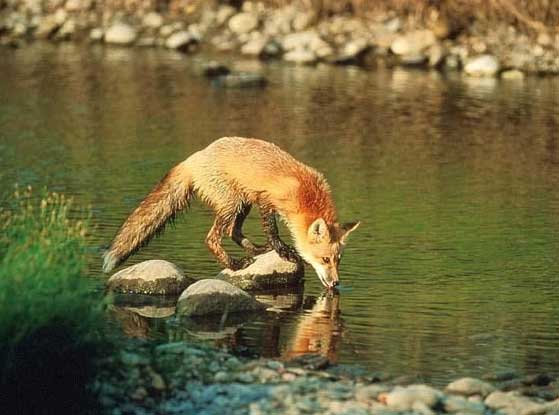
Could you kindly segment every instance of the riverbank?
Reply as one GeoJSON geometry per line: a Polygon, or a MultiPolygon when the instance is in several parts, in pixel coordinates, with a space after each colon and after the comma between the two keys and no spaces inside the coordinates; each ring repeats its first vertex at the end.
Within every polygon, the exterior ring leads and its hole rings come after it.
{"type": "Polygon", "coordinates": [[[488,374],[485,379],[461,378],[440,389],[421,383],[420,379],[409,377],[394,378],[378,373],[367,373],[356,368],[329,365],[327,359],[318,355],[305,355],[288,362],[264,359],[249,360],[237,357],[221,350],[179,342],[156,345],[148,342],[135,341],[129,344],[116,355],[101,362],[98,377],[92,386],[105,412],[112,414],[235,414],[383,414],[412,413],[425,415],[439,413],[466,414],[559,414],[559,381],[543,374],[521,377],[512,372],[488,374]]]}
{"type": "Polygon", "coordinates": [[[434,9],[420,17],[394,10],[378,9],[365,14],[338,13],[329,16],[292,4],[277,8],[246,0],[239,9],[228,5],[203,2],[191,2],[184,6],[171,2],[163,9],[150,2],[116,2],[110,6],[98,4],[90,0],[47,1],[29,2],[18,0],[6,0],[0,12],[0,44],[13,47],[22,47],[29,41],[44,39],[51,41],[102,42],[115,46],[159,47],[178,50],[190,55],[202,49],[210,49],[225,53],[241,54],[259,59],[279,59],[300,65],[333,64],[349,64],[372,68],[380,66],[400,66],[463,72],[472,76],[502,76],[508,78],[520,78],[527,74],[559,74],[559,34],[554,27],[538,26],[528,31],[521,30],[521,25],[513,25],[504,20],[490,23],[484,20],[470,20],[466,22],[453,19],[434,9]]]}

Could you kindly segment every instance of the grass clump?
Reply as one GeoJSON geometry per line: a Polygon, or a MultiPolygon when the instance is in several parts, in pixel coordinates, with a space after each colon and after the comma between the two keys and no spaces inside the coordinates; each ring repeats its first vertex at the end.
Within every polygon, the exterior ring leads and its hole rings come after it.
{"type": "Polygon", "coordinates": [[[83,276],[85,265],[87,218],[80,220],[70,218],[71,201],[59,194],[43,192],[42,197],[34,197],[30,188],[23,191],[17,188],[13,195],[3,204],[8,207],[0,209],[0,389],[7,400],[1,407],[12,409],[11,413],[84,413],[93,407],[86,386],[94,372],[93,358],[97,356],[102,348],[101,334],[102,302],[98,294],[94,294],[90,283],[83,276]]]}

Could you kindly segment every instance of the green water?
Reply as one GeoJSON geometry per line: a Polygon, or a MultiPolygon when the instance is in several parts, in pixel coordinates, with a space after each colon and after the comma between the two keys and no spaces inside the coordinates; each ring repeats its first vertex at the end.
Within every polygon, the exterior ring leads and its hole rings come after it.
{"type": "MultiPolygon", "coordinates": [[[[559,372],[559,82],[554,78],[528,79],[519,82],[467,79],[424,72],[379,69],[373,72],[329,66],[310,68],[236,60],[238,69],[262,70],[271,81],[267,88],[252,90],[219,90],[193,73],[198,57],[190,58],[164,51],[91,48],[64,45],[34,45],[17,50],[0,49],[0,187],[7,192],[15,182],[66,192],[94,210],[90,273],[102,289],[105,278],[100,271],[100,249],[108,244],[125,217],[169,168],[222,135],[258,136],[275,142],[297,158],[323,171],[332,187],[342,221],[361,220],[363,225],[351,236],[341,267],[342,288],[338,297],[322,297],[322,287],[311,269],[307,269],[304,291],[265,297],[283,310],[260,318],[241,319],[221,333],[214,323],[187,323],[142,317],[136,308],[116,307],[112,315],[128,335],[142,337],[199,338],[272,357],[287,357],[310,351],[320,352],[340,363],[349,363],[395,375],[413,373],[438,384],[457,376],[512,369],[520,373],[559,372]]],[[[202,242],[212,220],[212,213],[196,203],[191,211],[127,264],[155,257],[174,261],[193,277],[211,277],[220,270],[202,242]]],[[[246,232],[259,241],[258,219],[253,214],[246,232]]],[[[172,308],[160,308],[159,316],[172,312],[172,308]]],[[[238,252],[230,242],[227,249],[238,252]]]]}

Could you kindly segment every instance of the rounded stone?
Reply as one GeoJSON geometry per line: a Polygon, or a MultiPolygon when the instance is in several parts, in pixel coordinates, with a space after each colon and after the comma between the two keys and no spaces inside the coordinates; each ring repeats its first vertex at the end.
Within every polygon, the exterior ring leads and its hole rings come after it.
{"type": "Polygon", "coordinates": [[[188,287],[181,295],[178,300],[177,309],[179,314],[187,316],[197,316],[217,314],[232,313],[244,311],[254,311],[263,310],[267,307],[259,302],[246,292],[225,281],[216,279],[205,279],[196,282],[188,287]]]}
{"type": "Polygon", "coordinates": [[[302,263],[294,263],[281,258],[276,251],[271,251],[255,257],[255,262],[246,268],[240,270],[234,271],[227,269],[220,272],[217,277],[222,279],[244,290],[265,290],[299,285],[304,274],[304,268],[302,263]]]}
{"type": "Polygon", "coordinates": [[[468,377],[464,377],[454,381],[447,385],[446,390],[448,392],[468,396],[473,395],[477,395],[486,396],[496,389],[490,384],[481,380],[473,378],[468,377]]]}
{"type": "Polygon", "coordinates": [[[237,14],[230,18],[228,24],[229,28],[233,33],[237,34],[241,34],[248,33],[252,31],[258,27],[258,18],[254,13],[247,12],[237,14]]]}
{"type": "Polygon", "coordinates": [[[485,77],[488,76],[495,76],[500,68],[499,62],[495,56],[486,54],[484,55],[477,56],[468,60],[464,67],[465,73],[471,76],[485,77]]]}
{"type": "Polygon", "coordinates": [[[136,40],[137,34],[136,30],[131,26],[127,24],[123,23],[115,23],[106,30],[105,37],[105,42],[109,44],[122,45],[128,45],[132,43],[136,40]]]}
{"type": "Polygon", "coordinates": [[[111,276],[107,284],[110,291],[121,293],[148,294],[163,295],[175,295],[180,293],[187,287],[195,281],[188,277],[175,265],[167,261],[161,260],[148,260],[126,268],[118,272],[111,276]]]}
{"type": "Polygon", "coordinates": [[[165,46],[170,49],[183,50],[191,44],[196,42],[196,40],[187,30],[183,30],[174,33],[169,36],[165,42],[165,46]]]}

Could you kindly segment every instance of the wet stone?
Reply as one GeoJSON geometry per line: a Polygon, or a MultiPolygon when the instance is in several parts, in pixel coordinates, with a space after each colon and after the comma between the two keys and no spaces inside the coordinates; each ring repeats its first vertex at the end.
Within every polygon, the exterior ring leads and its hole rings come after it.
{"type": "Polygon", "coordinates": [[[267,307],[259,302],[246,292],[225,281],[214,279],[205,279],[196,282],[187,288],[181,295],[178,301],[177,308],[178,313],[185,316],[200,316],[205,315],[234,313],[244,311],[256,311],[263,310],[267,307]]]}
{"type": "Polygon", "coordinates": [[[481,380],[473,378],[465,377],[452,382],[446,387],[446,391],[450,393],[458,394],[467,396],[476,395],[486,396],[496,389],[490,384],[481,380]]]}
{"type": "Polygon", "coordinates": [[[301,367],[308,370],[319,370],[327,368],[330,364],[329,360],[325,357],[321,355],[317,354],[304,354],[294,358],[287,363],[287,367],[301,367]]]}
{"type": "Polygon", "coordinates": [[[302,263],[295,263],[282,259],[275,251],[271,251],[255,257],[255,262],[246,268],[238,271],[224,270],[217,276],[244,290],[264,290],[285,287],[295,286],[301,283],[304,272],[304,268],[302,263]]]}
{"type": "Polygon", "coordinates": [[[176,295],[180,293],[195,280],[184,275],[182,271],[175,265],[167,261],[161,260],[148,260],[126,268],[112,275],[108,281],[107,285],[109,290],[114,292],[123,293],[161,295],[176,295]]]}
{"type": "Polygon", "coordinates": [[[267,82],[266,78],[262,75],[257,73],[245,72],[235,72],[237,73],[232,73],[222,76],[217,76],[212,79],[212,85],[217,87],[228,88],[260,88],[266,86],[267,82]]]}

